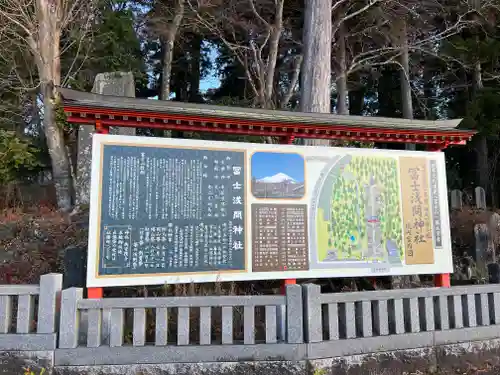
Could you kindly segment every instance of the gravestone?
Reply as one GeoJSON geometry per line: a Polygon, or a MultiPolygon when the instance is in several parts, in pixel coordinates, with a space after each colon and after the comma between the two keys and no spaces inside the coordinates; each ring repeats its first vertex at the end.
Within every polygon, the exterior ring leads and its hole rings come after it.
{"type": "Polygon", "coordinates": [[[87,252],[87,247],[85,246],[75,247],[77,246],[72,246],[64,250],[63,261],[64,268],[63,277],[63,289],[72,288],[70,287],[85,288],[86,286],[86,274],[87,252]]]}
{"type": "Polygon", "coordinates": [[[490,217],[488,221],[488,226],[493,243],[496,249],[500,244],[500,215],[497,213],[493,213],[490,217]]]}
{"type": "Polygon", "coordinates": [[[500,264],[496,263],[491,263],[487,265],[489,266],[488,267],[489,283],[494,284],[499,284],[500,282],[500,264]]]}
{"type": "Polygon", "coordinates": [[[500,283],[500,264],[497,263],[496,253],[497,249],[500,244],[500,215],[497,213],[493,213],[489,219],[488,224],[489,229],[493,248],[492,251],[492,263],[488,264],[488,268],[489,280],[490,283],[500,283]]]}
{"type": "Polygon", "coordinates": [[[484,188],[480,187],[476,187],[475,190],[475,196],[476,208],[480,210],[486,210],[486,197],[484,188]]]}
{"type": "Polygon", "coordinates": [[[493,263],[495,258],[494,252],[494,248],[489,229],[487,224],[477,224],[474,228],[475,244],[475,248],[473,254],[472,254],[476,264],[477,276],[480,278],[486,278],[488,272],[487,265],[493,263]]]}
{"type": "Polygon", "coordinates": [[[463,194],[461,190],[456,189],[451,191],[451,209],[454,210],[459,210],[461,211],[463,207],[463,194]]]}
{"type": "MultiPolygon", "coordinates": [[[[94,125],[79,125],[78,136],[77,179],[76,206],[88,205],[90,201],[90,179],[92,146],[92,135],[95,131],[94,125]]],[[[112,73],[101,73],[96,76],[92,92],[97,94],[130,97],[135,97],[135,86],[133,74],[130,72],[126,73],[122,72],[116,72],[112,73]]],[[[110,127],[110,134],[129,135],[135,135],[135,128],[122,128],[110,127]]]]}

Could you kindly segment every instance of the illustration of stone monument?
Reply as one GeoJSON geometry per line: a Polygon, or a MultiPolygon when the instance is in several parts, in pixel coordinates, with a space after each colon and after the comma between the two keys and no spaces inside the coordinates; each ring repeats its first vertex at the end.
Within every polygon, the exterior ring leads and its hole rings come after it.
{"type": "Polygon", "coordinates": [[[385,254],[384,250],[380,220],[381,204],[381,193],[373,176],[371,176],[369,184],[366,188],[366,207],[365,216],[367,236],[367,248],[364,254],[364,258],[383,258],[385,254]]]}

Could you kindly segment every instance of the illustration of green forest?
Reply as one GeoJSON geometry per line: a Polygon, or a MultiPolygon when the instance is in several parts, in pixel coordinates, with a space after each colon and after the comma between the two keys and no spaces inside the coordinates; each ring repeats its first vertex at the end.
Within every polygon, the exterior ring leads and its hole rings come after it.
{"type": "Polygon", "coordinates": [[[353,156],[351,161],[340,171],[332,186],[332,191],[330,205],[330,220],[326,222],[323,209],[319,209],[317,220],[318,236],[318,261],[330,260],[332,253],[337,260],[382,260],[387,259],[387,240],[393,244],[393,253],[402,258],[403,254],[402,220],[400,215],[400,184],[398,174],[398,165],[396,159],[380,157],[353,156]],[[367,221],[367,191],[370,186],[375,186],[377,204],[380,209],[378,219],[380,224],[379,232],[380,248],[384,251],[373,253],[368,250],[367,221]]]}

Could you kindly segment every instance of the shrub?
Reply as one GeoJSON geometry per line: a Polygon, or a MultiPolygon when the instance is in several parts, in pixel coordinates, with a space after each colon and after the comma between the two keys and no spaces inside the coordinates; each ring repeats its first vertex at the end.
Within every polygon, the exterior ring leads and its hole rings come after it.
{"type": "Polygon", "coordinates": [[[35,147],[27,140],[19,138],[14,132],[0,129],[0,185],[8,185],[15,182],[26,175],[31,174],[35,172],[42,167],[42,165],[39,160],[39,150],[35,147]]]}

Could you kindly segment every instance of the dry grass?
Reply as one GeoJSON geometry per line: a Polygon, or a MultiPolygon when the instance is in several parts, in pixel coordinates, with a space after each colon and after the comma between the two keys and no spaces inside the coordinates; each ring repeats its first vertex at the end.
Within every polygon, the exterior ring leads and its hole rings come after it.
{"type": "MultiPolygon", "coordinates": [[[[64,249],[72,245],[86,246],[87,238],[86,230],[79,227],[77,220],[84,222],[85,218],[70,218],[57,212],[49,201],[35,205],[19,205],[15,208],[3,208],[0,212],[0,283],[36,283],[42,273],[61,271],[61,259],[64,249]]],[[[111,295],[130,296],[171,295],[177,296],[210,295],[279,294],[280,282],[267,281],[251,283],[224,283],[188,285],[178,285],[159,288],[124,288],[112,291],[111,295]]],[[[451,213],[451,224],[454,256],[458,265],[475,245],[473,230],[475,224],[487,222],[492,212],[477,211],[469,207],[464,207],[463,211],[451,213]]],[[[304,280],[304,282],[314,281],[322,284],[324,292],[338,292],[369,289],[370,285],[364,279],[332,280],[323,279],[321,280],[304,280]]],[[[379,288],[386,288],[390,285],[382,279],[378,282],[379,288]]],[[[0,201],[4,198],[0,193],[0,201]]],[[[30,201],[23,198],[25,202],[30,201]]]]}
{"type": "Polygon", "coordinates": [[[86,242],[87,233],[80,229],[65,216],[59,213],[50,207],[39,206],[27,209],[11,208],[2,210],[0,214],[0,283],[18,284],[25,283],[37,283],[41,274],[61,271],[61,250],[72,245],[80,245],[86,242]]]}

